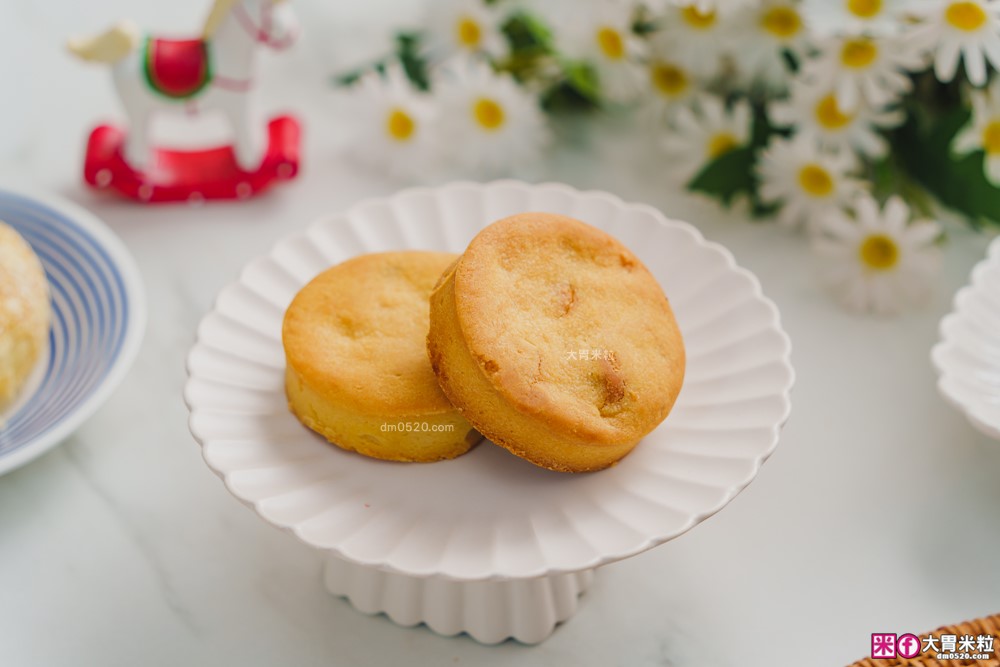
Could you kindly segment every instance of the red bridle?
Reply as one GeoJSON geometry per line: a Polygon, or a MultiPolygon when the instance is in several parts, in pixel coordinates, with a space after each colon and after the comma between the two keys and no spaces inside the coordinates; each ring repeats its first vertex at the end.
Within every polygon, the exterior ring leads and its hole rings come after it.
{"type": "Polygon", "coordinates": [[[241,27],[256,41],[276,49],[283,49],[291,45],[294,40],[294,35],[290,35],[281,40],[274,40],[270,34],[273,9],[273,2],[265,3],[261,9],[261,20],[259,26],[254,20],[245,7],[243,2],[238,2],[233,11],[241,27]]]}
{"type": "MultiPolygon", "coordinates": [[[[282,49],[291,45],[295,39],[295,34],[291,34],[282,40],[274,40],[270,35],[273,7],[273,3],[269,2],[262,6],[260,24],[256,24],[242,1],[234,7],[233,12],[241,28],[256,42],[264,44],[276,49],[282,49]]],[[[217,74],[214,79],[214,85],[220,88],[234,92],[245,92],[251,89],[253,85],[252,79],[242,80],[231,79],[217,74]]]]}

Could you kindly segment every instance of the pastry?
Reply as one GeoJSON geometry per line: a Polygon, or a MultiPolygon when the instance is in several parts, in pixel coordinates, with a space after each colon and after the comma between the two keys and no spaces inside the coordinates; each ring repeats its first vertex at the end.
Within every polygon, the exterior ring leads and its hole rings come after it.
{"type": "Polygon", "coordinates": [[[340,447],[383,460],[425,462],[457,457],[481,439],[459,412],[451,406],[436,382],[426,355],[425,342],[428,329],[428,296],[443,270],[457,258],[453,254],[411,251],[361,255],[327,270],[308,283],[296,296],[284,316],[282,337],[287,360],[286,389],[290,409],[304,424],[340,447]]]}
{"type": "Polygon", "coordinates": [[[522,458],[552,470],[574,472],[598,470],[613,465],[667,417],[681,389],[685,366],[684,344],[667,299],[657,281],[639,259],[612,236],[569,217],[540,213],[523,213],[492,224],[474,238],[461,258],[441,277],[430,298],[429,356],[437,379],[448,398],[484,436],[522,458]]]}
{"type": "Polygon", "coordinates": [[[0,408],[10,402],[20,391],[46,348],[51,316],[50,300],[47,279],[40,261],[26,241],[10,226],[0,222],[0,408]]]}

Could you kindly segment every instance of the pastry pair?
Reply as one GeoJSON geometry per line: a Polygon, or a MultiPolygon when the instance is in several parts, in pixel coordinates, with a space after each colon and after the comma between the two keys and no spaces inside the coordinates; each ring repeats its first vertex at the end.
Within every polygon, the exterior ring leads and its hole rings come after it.
{"type": "Polygon", "coordinates": [[[282,334],[287,356],[287,390],[290,407],[301,421],[339,446],[378,458],[401,461],[432,461],[460,456],[473,446],[481,434],[520,457],[551,470],[578,472],[597,470],[613,465],[668,416],[682,385],[685,363],[683,342],[666,297],[650,272],[626,247],[606,233],[567,217],[527,212],[496,222],[479,233],[461,256],[424,252],[400,252],[360,256],[328,270],[303,288],[287,311],[282,334]]]}

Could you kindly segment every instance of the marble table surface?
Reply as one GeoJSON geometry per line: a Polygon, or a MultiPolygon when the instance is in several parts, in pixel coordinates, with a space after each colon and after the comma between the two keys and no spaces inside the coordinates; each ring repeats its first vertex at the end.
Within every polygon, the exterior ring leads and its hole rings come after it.
{"type": "MultiPolygon", "coordinates": [[[[409,21],[422,9],[418,0],[369,0],[365,4],[295,0],[307,32],[293,52],[263,59],[261,102],[269,110],[295,108],[307,124],[304,170],[298,182],[249,204],[144,208],[96,196],[81,185],[83,138],[97,120],[120,118],[107,71],[71,60],[60,44],[70,34],[96,30],[123,16],[179,34],[197,28],[206,0],[137,3],[129,0],[3,0],[0,17],[0,185],[21,183],[74,200],[93,211],[122,237],[141,266],[150,308],[148,332],[134,367],[106,405],[61,447],[0,480],[0,663],[7,667],[177,665],[579,665],[751,667],[776,664],[814,667],[844,665],[868,653],[871,632],[916,632],[1000,610],[1000,445],[978,434],[938,396],[928,354],[951,300],[990,239],[952,223],[939,289],[925,308],[892,320],[861,318],[840,311],[819,288],[803,238],[757,223],[666,186],[637,129],[619,119],[599,123],[518,177],[604,189],[694,223],[756,273],[782,312],[798,374],[793,413],[777,452],[750,487],[725,510],[683,537],[638,557],[603,569],[577,615],[541,646],[482,646],[465,637],[444,639],[423,628],[401,629],[383,617],[365,617],[322,589],[321,555],[267,525],[230,496],[204,464],[187,428],[182,396],[184,361],[198,323],[219,289],[281,236],[323,215],[406,185],[359,168],[344,157],[336,101],[327,84],[330,72],[363,58],[387,40],[388,21],[409,21]]],[[[208,120],[190,132],[215,132],[208,120]]]]}

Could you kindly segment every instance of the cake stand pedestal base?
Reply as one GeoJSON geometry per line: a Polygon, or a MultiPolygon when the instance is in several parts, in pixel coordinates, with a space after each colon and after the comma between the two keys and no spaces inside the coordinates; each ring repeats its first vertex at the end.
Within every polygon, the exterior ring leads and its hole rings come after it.
{"type": "Polygon", "coordinates": [[[462,582],[436,577],[412,577],[354,564],[330,555],[325,566],[325,585],[332,594],[346,598],[358,611],[368,614],[384,613],[396,624],[407,627],[423,623],[439,635],[453,636],[464,632],[483,644],[495,644],[511,638],[526,644],[538,644],[551,635],[558,624],[569,619],[578,609],[579,597],[593,581],[594,570],[538,578],[503,581],[462,582]]]}

